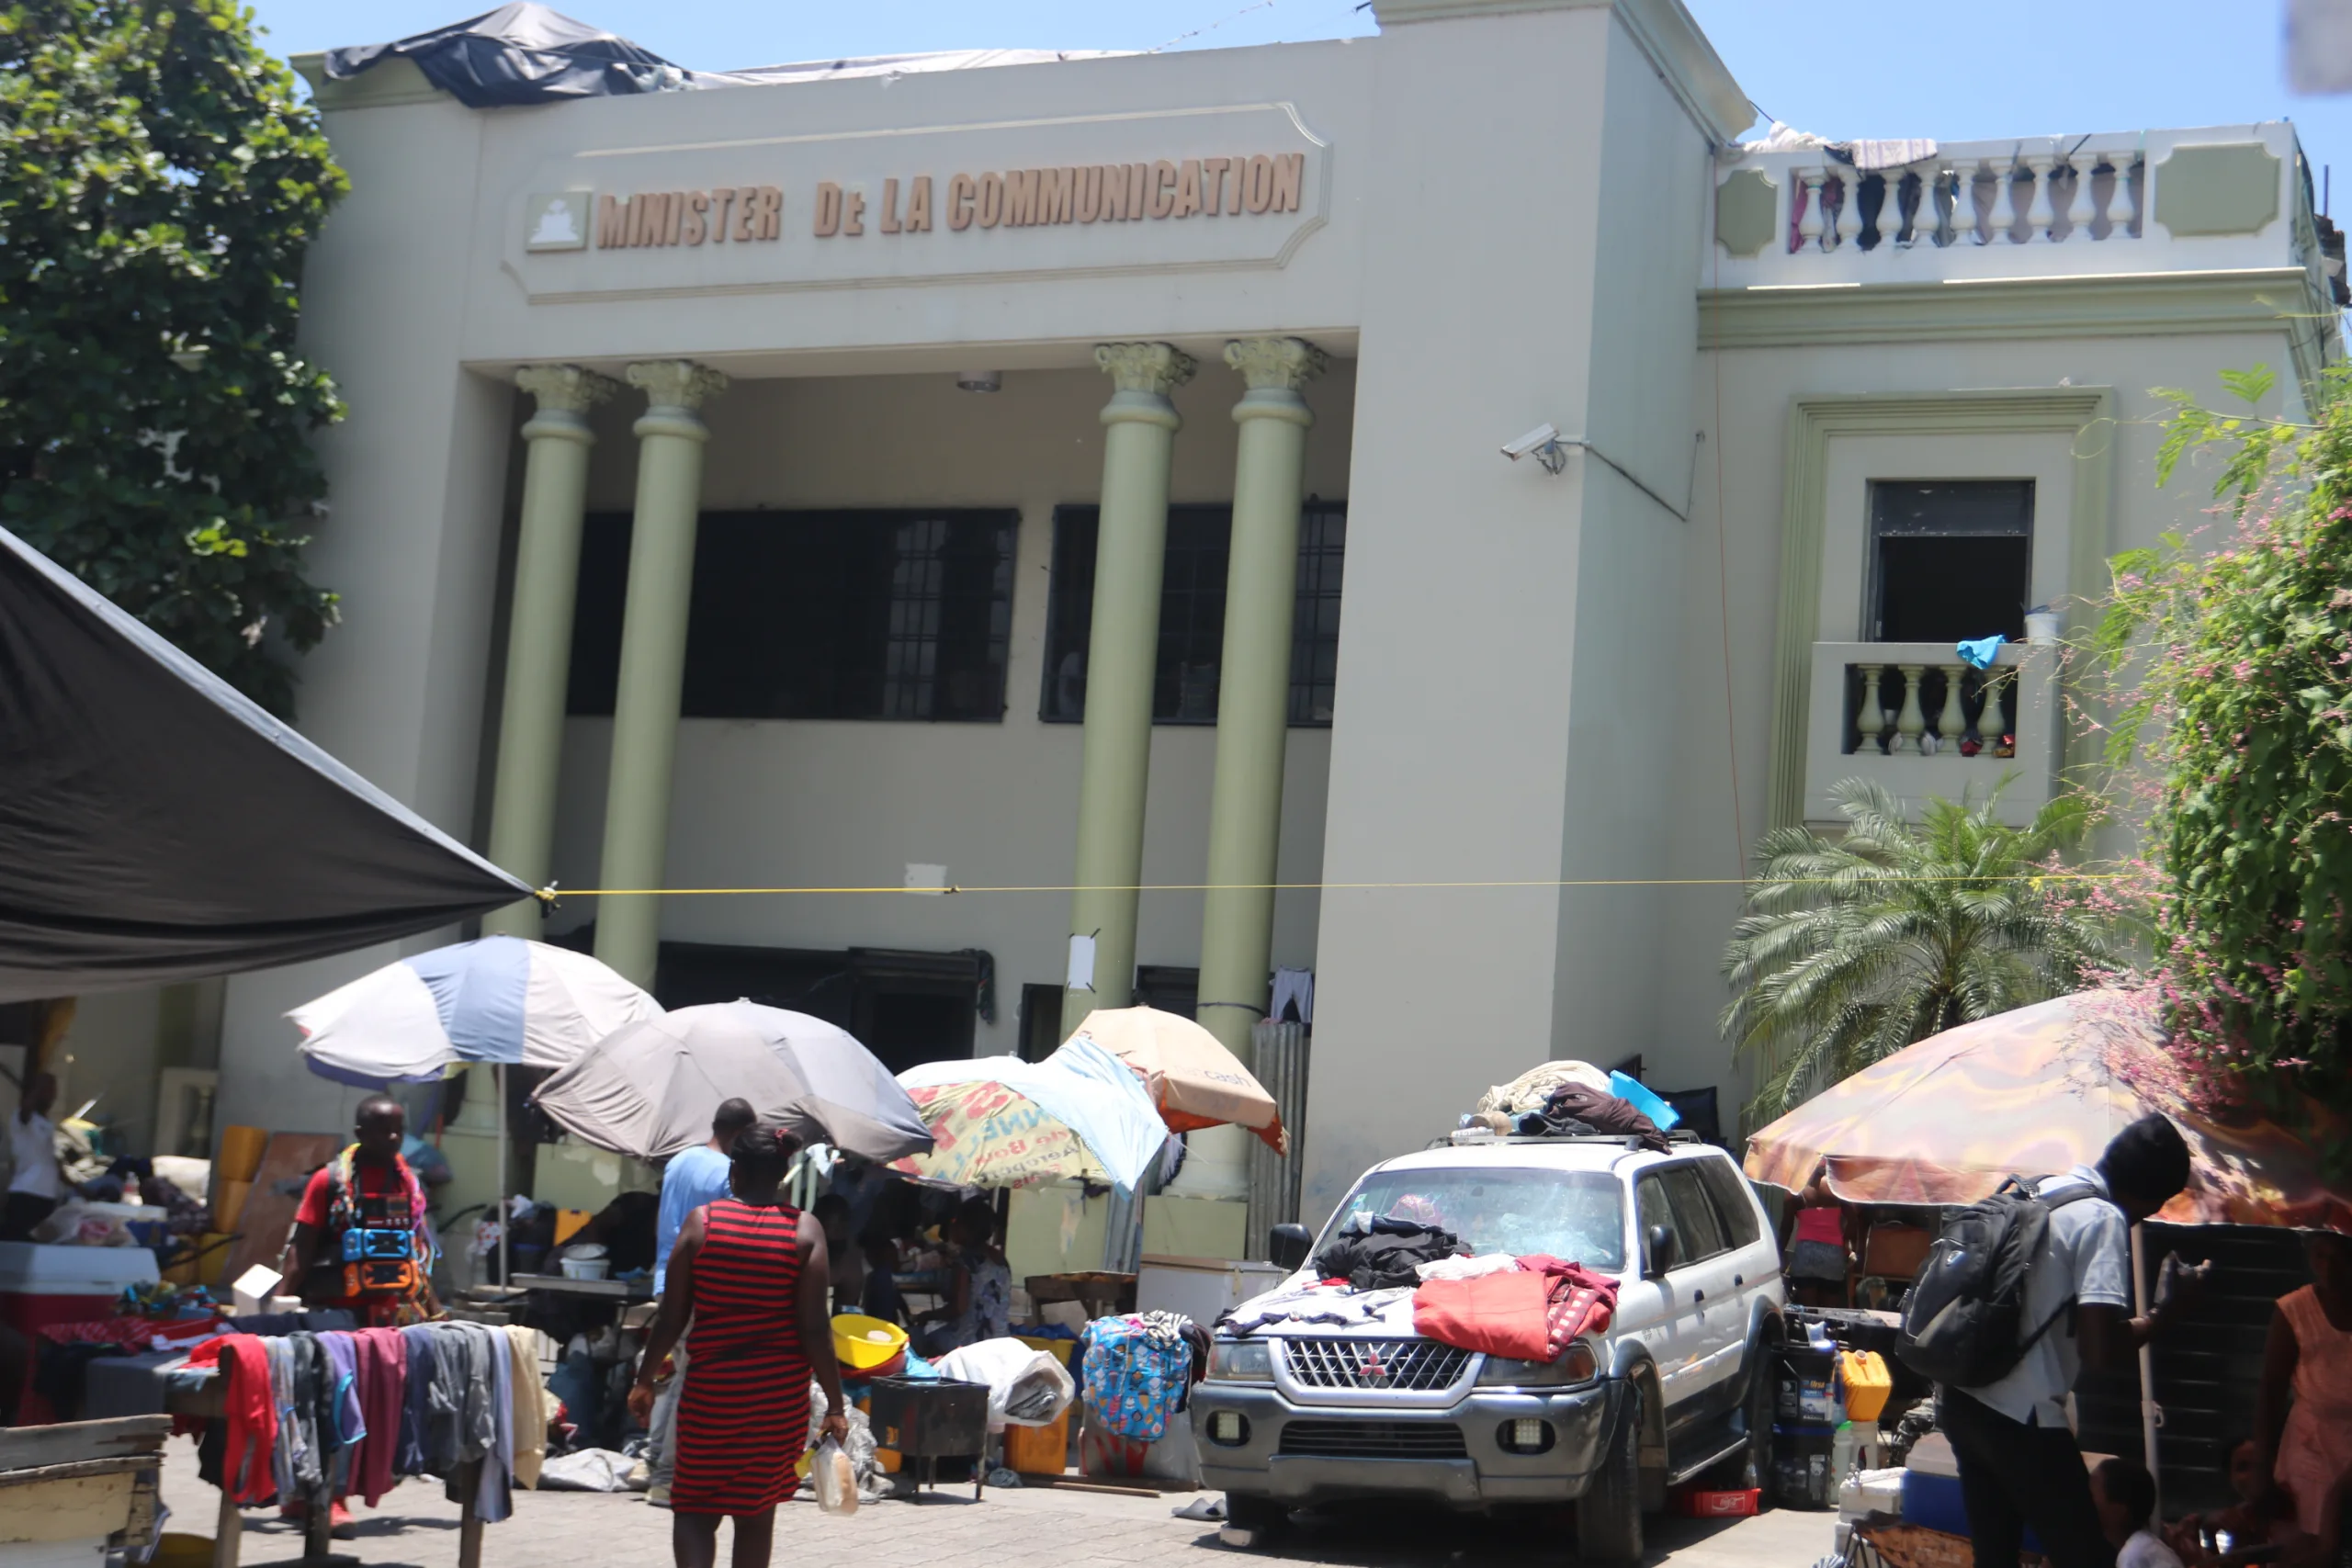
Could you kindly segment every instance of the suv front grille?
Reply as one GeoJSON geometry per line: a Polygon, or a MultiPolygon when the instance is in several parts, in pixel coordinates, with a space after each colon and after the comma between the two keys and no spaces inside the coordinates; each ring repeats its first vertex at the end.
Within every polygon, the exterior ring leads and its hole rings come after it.
{"type": "Polygon", "coordinates": [[[1281,1341],[1290,1376],[1303,1387],[1324,1390],[1432,1392],[1449,1388],[1464,1375],[1472,1352],[1422,1339],[1287,1338],[1281,1341]]]}
{"type": "Polygon", "coordinates": [[[1284,1427],[1278,1450],[1282,1455],[1366,1459],[1459,1459],[1468,1457],[1461,1430],[1455,1424],[1437,1422],[1293,1420],[1284,1427]]]}

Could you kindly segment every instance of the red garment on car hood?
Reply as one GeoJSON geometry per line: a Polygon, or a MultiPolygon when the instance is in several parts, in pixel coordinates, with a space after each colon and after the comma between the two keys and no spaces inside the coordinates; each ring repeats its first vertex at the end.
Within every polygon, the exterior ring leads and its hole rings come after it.
{"type": "Polygon", "coordinates": [[[1429,1280],[1419,1286],[1413,1298],[1415,1332],[1422,1337],[1453,1347],[1529,1361],[1554,1361],[1581,1334],[1604,1332],[1612,1319],[1618,1286],[1614,1280],[1545,1254],[1521,1257],[1520,1270],[1456,1280],[1429,1280]]]}

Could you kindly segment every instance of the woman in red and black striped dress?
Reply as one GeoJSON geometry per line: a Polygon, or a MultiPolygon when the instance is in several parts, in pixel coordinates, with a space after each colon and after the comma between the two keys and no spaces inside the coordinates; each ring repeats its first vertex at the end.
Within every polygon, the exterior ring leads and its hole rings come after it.
{"type": "Polygon", "coordinates": [[[653,1374],[692,1320],[686,1373],[676,1418],[677,1456],[672,1491],[673,1553],[679,1568],[713,1568],[720,1517],[736,1520],[731,1549],[732,1568],[766,1568],[771,1555],[775,1506],[797,1489],[795,1468],[807,1445],[810,1378],[818,1378],[829,1401],[823,1433],[846,1442],[847,1426],[837,1363],[831,1350],[829,1265],[821,1226],[778,1196],[799,1140],[788,1132],[756,1126],[741,1134],[730,1149],[732,1197],[694,1211],[682,1228],[669,1264],[667,1284],[629,1404],[641,1422],[650,1413],[653,1374]]]}

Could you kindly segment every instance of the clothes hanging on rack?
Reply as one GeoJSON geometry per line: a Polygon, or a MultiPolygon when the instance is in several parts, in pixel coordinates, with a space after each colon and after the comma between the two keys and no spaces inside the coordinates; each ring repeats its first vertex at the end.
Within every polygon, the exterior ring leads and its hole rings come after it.
{"type": "Polygon", "coordinates": [[[198,1346],[170,1377],[181,1388],[225,1376],[225,1415],[207,1436],[205,1474],[223,1484],[241,1505],[356,1495],[372,1506],[404,1475],[444,1477],[451,1500],[466,1504],[486,1523],[510,1517],[514,1479],[535,1480],[543,1451],[546,1413],[534,1332],[456,1321],[277,1336],[223,1335],[198,1346]],[[471,1495],[460,1494],[467,1468],[481,1461],[471,1495]]]}

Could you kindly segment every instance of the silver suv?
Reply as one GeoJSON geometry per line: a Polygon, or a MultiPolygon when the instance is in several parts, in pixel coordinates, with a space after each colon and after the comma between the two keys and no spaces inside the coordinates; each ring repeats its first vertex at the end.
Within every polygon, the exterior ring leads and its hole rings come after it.
{"type": "MultiPolygon", "coordinates": [[[[1642,1556],[1644,1514],[1663,1507],[1668,1487],[1718,1467],[1724,1485],[1757,1486],[1769,1467],[1773,1388],[1770,1352],[1783,1299],[1776,1235],[1744,1176],[1722,1150],[1689,1142],[1657,1154],[1623,1137],[1510,1138],[1428,1150],[1374,1166],[1338,1206],[1316,1252],[1352,1216],[1429,1215],[1479,1253],[1553,1254],[1621,1280],[1614,1318],[1605,1333],[1584,1337],[1555,1363],[1514,1362],[1413,1337],[1409,1311],[1355,1326],[1278,1322],[1242,1336],[1221,1326],[1191,1409],[1206,1485],[1226,1492],[1229,1524],[1263,1532],[1279,1530],[1292,1508],[1351,1497],[1410,1496],[1464,1510],[1576,1502],[1579,1556],[1626,1562],[1642,1556]]],[[[1281,1290],[1309,1281],[1303,1268],[1281,1290]]]]}

